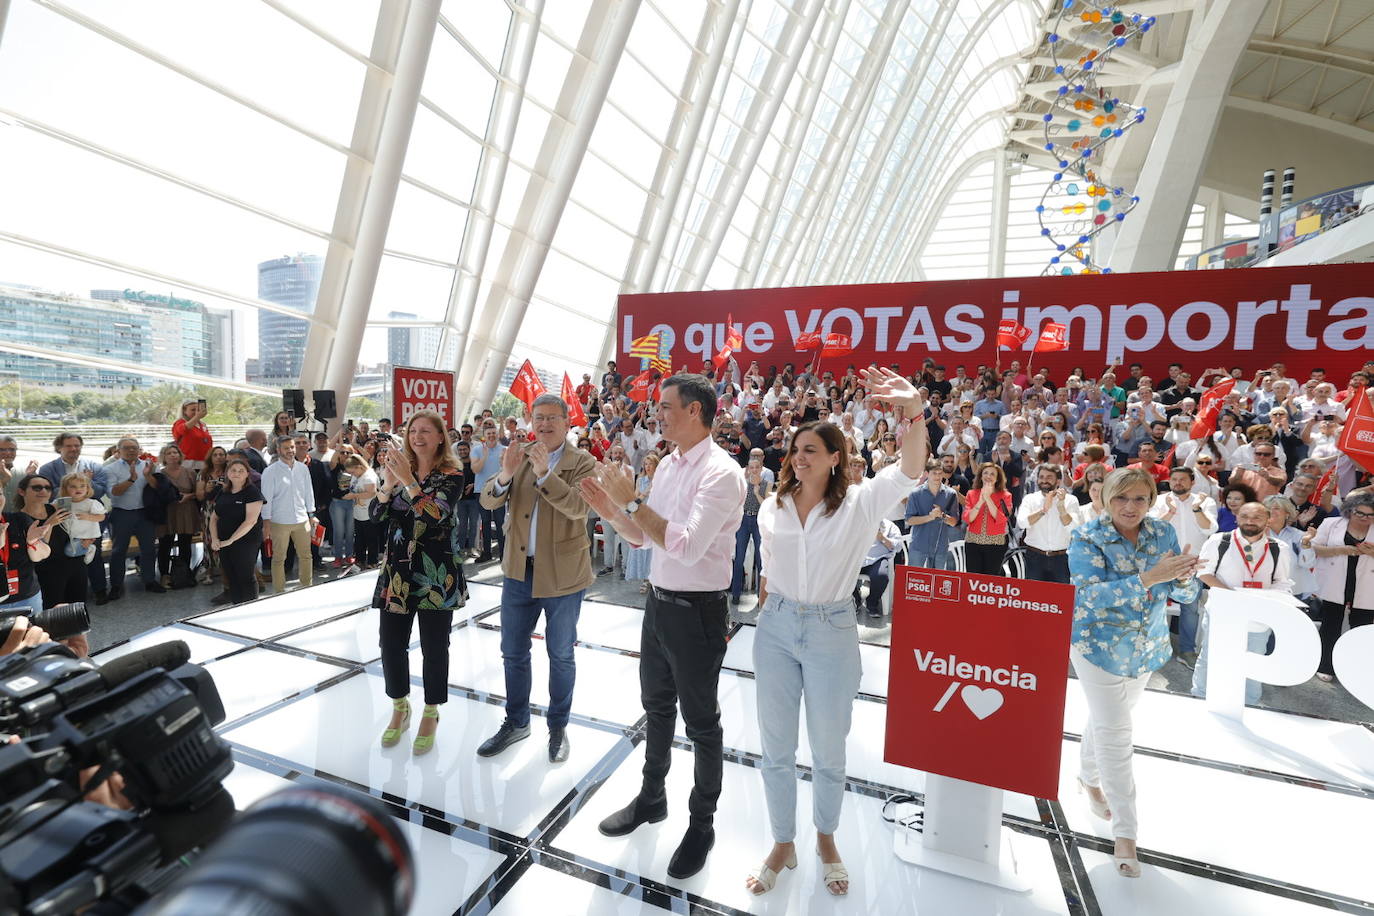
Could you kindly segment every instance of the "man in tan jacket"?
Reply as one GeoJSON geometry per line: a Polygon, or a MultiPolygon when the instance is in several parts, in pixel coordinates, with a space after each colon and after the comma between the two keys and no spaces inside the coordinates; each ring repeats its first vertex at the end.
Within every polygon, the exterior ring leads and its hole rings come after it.
{"type": "Polygon", "coordinates": [[[531,409],[534,443],[513,443],[502,455],[501,470],[481,489],[480,504],[486,510],[507,506],[501,615],[501,642],[506,684],[506,717],[496,734],[478,748],[479,756],[492,757],[530,734],[531,637],[542,609],[546,619],[545,642],[550,664],[548,724],[550,762],[566,761],[570,748],[566,733],[575,679],[573,648],[583,595],[593,580],[586,523],[587,510],[578,482],[595,474],[597,462],[590,454],[567,444],[567,406],[557,395],[545,394],[535,399],[531,409]]]}

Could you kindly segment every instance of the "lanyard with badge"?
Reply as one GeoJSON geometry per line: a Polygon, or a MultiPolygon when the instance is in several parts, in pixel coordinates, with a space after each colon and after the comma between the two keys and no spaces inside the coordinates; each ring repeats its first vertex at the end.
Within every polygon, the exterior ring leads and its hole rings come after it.
{"type": "Polygon", "coordinates": [[[1251,545],[1247,543],[1241,551],[1241,559],[1246,571],[1246,578],[1242,584],[1244,588],[1256,588],[1261,589],[1265,586],[1259,576],[1259,572],[1268,553],[1268,545],[1266,540],[1259,545],[1261,549],[1257,553],[1256,560],[1253,566],[1249,560],[1249,553],[1251,545]]]}

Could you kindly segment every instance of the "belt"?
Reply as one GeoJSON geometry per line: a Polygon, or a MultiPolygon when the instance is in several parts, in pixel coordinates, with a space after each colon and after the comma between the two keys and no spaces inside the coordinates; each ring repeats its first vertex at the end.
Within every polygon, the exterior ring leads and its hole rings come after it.
{"type": "Polygon", "coordinates": [[[1029,550],[1041,555],[1050,557],[1064,555],[1067,553],[1067,549],[1059,550],[1044,550],[1028,544],[1024,546],[1029,550]]]}
{"type": "Polygon", "coordinates": [[[726,595],[726,589],[710,591],[695,591],[691,592],[667,590],[656,586],[651,586],[653,594],[659,601],[685,607],[692,607],[705,602],[715,600],[724,600],[726,595]]]}

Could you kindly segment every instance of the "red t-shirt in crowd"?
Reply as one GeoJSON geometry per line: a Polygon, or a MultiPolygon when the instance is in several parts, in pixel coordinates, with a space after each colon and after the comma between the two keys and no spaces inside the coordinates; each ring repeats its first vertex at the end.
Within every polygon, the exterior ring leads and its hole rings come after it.
{"type": "Polygon", "coordinates": [[[189,426],[184,419],[179,419],[173,424],[172,433],[175,443],[182,453],[184,459],[192,461],[204,461],[213,447],[213,441],[210,431],[203,423],[195,426],[189,426]]]}

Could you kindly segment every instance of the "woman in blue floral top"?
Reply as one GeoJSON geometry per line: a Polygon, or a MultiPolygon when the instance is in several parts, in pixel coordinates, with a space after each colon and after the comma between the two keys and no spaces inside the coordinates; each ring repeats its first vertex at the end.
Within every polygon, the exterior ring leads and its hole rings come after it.
{"type": "Polygon", "coordinates": [[[1115,470],[1108,475],[1101,495],[1108,512],[1073,531],[1068,552],[1071,581],[1076,587],[1071,659],[1090,711],[1082,736],[1079,784],[1088,793],[1093,814],[1112,821],[1116,871],[1124,877],[1139,877],[1140,867],[1136,854],[1137,825],[1132,760],[1131,710],[1146,687],[1150,673],[1163,666],[1171,654],[1166,608],[1168,598],[1183,604],[1195,600],[1201,587],[1193,575],[1198,557],[1180,554],[1176,533],[1170,523],[1147,517],[1157,494],[1156,482],[1149,472],[1137,468],[1115,470]]]}
{"type": "Polygon", "coordinates": [[[410,724],[408,647],[415,618],[419,617],[425,704],[412,752],[418,755],[431,751],[439,717],[438,708],[447,698],[448,650],[453,611],[466,603],[467,587],[463,571],[457,508],[462,495],[464,476],[449,445],[443,420],[435,411],[419,410],[411,418],[405,430],[404,449],[386,448],[382,456],[383,481],[371,506],[372,519],[383,536],[384,554],[372,605],[381,609],[380,643],[386,692],[393,701],[393,716],[381,739],[383,747],[393,747],[410,724]]]}

